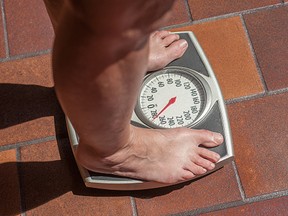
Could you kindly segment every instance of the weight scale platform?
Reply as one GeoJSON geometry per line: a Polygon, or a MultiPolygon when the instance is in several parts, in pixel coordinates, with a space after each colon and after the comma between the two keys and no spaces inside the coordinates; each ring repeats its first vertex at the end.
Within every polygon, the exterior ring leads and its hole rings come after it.
{"type": "MultiPolygon", "coordinates": [[[[183,125],[190,128],[197,129],[205,129],[220,133],[224,136],[224,141],[222,145],[209,149],[221,155],[221,157],[214,169],[192,179],[201,177],[217,170],[234,159],[232,140],[229,123],[224,100],[219,86],[213,71],[205,55],[196,38],[192,32],[175,32],[188,42],[188,48],[182,57],[172,62],[168,65],[164,69],[147,74],[142,84],[136,107],[131,118],[131,123],[135,126],[147,128],[166,128],[177,127],[183,125]],[[178,102],[178,108],[171,108],[174,102],[178,102]],[[164,109],[157,110],[157,105],[164,109]],[[178,92],[179,95],[172,97],[178,92]],[[169,106],[169,110],[165,109],[169,106]],[[165,116],[162,112],[165,111],[165,116]]],[[[105,174],[97,173],[87,170],[76,162],[80,172],[86,186],[94,188],[113,190],[140,190],[164,187],[170,185],[155,182],[151,182],[105,174]]],[[[71,123],[66,116],[67,127],[73,153],[75,153],[79,142],[79,138],[71,123]]]]}

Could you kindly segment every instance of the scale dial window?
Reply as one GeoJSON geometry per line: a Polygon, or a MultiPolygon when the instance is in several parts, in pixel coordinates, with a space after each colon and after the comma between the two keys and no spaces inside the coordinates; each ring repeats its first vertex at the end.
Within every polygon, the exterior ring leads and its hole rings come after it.
{"type": "Polygon", "coordinates": [[[207,96],[205,88],[201,81],[195,76],[193,74],[181,69],[165,69],[147,76],[143,83],[140,93],[135,111],[140,120],[150,127],[155,128],[167,128],[190,127],[197,122],[202,115],[207,103],[207,96]]]}

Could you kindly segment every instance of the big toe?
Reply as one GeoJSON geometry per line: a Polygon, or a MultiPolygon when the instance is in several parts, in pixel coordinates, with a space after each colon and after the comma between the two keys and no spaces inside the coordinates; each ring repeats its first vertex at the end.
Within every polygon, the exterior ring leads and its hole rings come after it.
{"type": "Polygon", "coordinates": [[[156,48],[152,46],[150,50],[148,65],[148,71],[152,71],[156,70],[161,69],[167,65],[174,60],[181,57],[187,49],[188,45],[187,41],[183,39],[182,39],[171,42],[171,44],[167,46],[163,45],[164,42],[158,46],[156,46],[156,48]]]}
{"type": "Polygon", "coordinates": [[[176,41],[169,45],[166,49],[167,59],[168,63],[176,59],[181,57],[187,49],[188,45],[187,41],[183,39],[179,39],[181,40],[176,41]]]}

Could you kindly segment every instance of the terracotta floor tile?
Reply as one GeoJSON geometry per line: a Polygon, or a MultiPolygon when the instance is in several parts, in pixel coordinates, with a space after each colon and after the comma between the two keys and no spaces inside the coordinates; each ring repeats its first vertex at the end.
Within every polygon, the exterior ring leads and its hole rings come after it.
{"type": "Polygon", "coordinates": [[[188,0],[189,5],[192,13],[192,18],[195,20],[201,19],[209,17],[217,16],[250,9],[266,6],[281,3],[281,0],[244,0],[241,1],[237,0],[215,0],[211,1],[195,0],[188,0]]]}
{"type": "Polygon", "coordinates": [[[259,64],[269,90],[273,90],[288,87],[288,77],[287,73],[288,69],[288,63],[287,59],[288,53],[288,30],[287,26],[288,22],[288,6],[271,10],[267,10],[247,15],[244,16],[244,17],[248,30],[259,64]]]}
{"type": "MultiPolygon", "coordinates": [[[[3,23],[2,16],[1,16],[0,17],[0,58],[5,58],[6,56],[5,48],[4,35],[3,23]]],[[[0,12],[0,16],[1,14],[0,12]]]]}
{"type": "Polygon", "coordinates": [[[154,216],[165,215],[177,213],[194,210],[227,202],[230,202],[241,199],[236,181],[234,172],[231,164],[227,164],[223,169],[219,170],[214,173],[199,180],[185,185],[180,185],[159,189],[150,190],[150,191],[135,192],[136,200],[137,209],[139,216],[145,215],[154,216]]]}
{"type": "Polygon", "coordinates": [[[73,157],[68,140],[57,141],[59,142],[50,142],[34,145],[26,146],[21,148],[21,161],[20,166],[21,174],[21,184],[23,188],[24,203],[26,207],[26,215],[99,215],[113,215],[117,216],[122,215],[132,215],[132,209],[129,197],[120,192],[112,192],[94,189],[89,189],[84,186],[73,157]]]}
{"type": "Polygon", "coordinates": [[[56,134],[65,133],[64,122],[63,124],[64,117],[58,103],[54,92],[51,72],[50,59],[50,55],[37,57],[2,63],[0,65],[1,76],[0,77],[0,92],[1,110],[2,114],[0,116],[0,134],[1,138],[0,145],[9,144],[33,139],[55,135],[56,134]]]}
{"type": "Polygon", "coordinates": [[[287,215],[287,211],[288,207],[287,205],[288,201],[288,196],[284,197],[282,197],[270,200],[249,204],[242,206],[231,208],[215,212],[213,212],[205,214],[201,214],[201,216],[229,216],[233,215],[233,216],[254,215],[267,215],[282,216],[287,215]]]}
{"type": "Polygon", "coordinates": [[[52,26],[44,5],[43,1],[35,0],[17,1],[19,0],[5,0],[5,9],[6,15],[8,36],[10,52],[10,55],[17,55],[25,53],[35,52],[48,49],[52,47],[52,42],[54,35],[52,26]]]}
{"type": "Polygon", "coordinates": [[[29,58],[25,58],[20,60],[11,61],[0,63],[1,74],[0,79],[0,83],[19,83],[29,85],[41,85],[47,87],[53,87],[53,82],[51,66],[51,55],[43,55],[29,58]]]}
{"type": "Polygon", "coordinates": [[[18,174],[16,160],[16,149],[11,149],[13,150],[9,150],[1,152],[0,153],[0,204],[1,202],[0,209],[0,215],[14,215],[19,214],[21,213],[20,202],[20,191],[19,187],[18,174]]]}
{"type": "Polygon", "coordinates": [[[288,157],[287,159],[288,151],[287,145],[288,141],[288,129],[287,125],[288,119],[287,112],[288,94],[275,95],[259,99],[244,102],[237,104],[229,105],[228,108],[234,142],[235,156],[240,177],[246,196],[251,197],[255,196],[283,190],[287,190],[288,186],[288,157]]]}
{"type": "Polygon", "coordinates": [[[186,9],[185,1],[183,0],[176,0],[172,9],[170,18],[164,25],[164,26],[168,26],[173,25],[185,23],[190,21],[189,13],[187,7],[186,9]]]}
{"type": "Polygon", "coordinates": [[[251,95],[263,92],[263,87],[258,74],[256,67],[241,21],[239,17],[232,17],[234,18],[225,19],[207,23],[183,27],[175,30],[188,30],[194,32],[208,59],[216,75],[222,90],[225,99],[228,99],[251,95]]]}

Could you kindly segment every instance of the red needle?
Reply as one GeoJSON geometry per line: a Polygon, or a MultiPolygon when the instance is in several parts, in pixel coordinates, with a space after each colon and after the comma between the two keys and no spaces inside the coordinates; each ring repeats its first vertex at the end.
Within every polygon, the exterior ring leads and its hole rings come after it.
{"type": "Polygon", "coordinates": [[[176,99],[176,97],[172,97],[174,98],[171,98],[166,106],[151,120],[154,121],[157,117],[158,119],[159,115],[161,115],[168,107],[174,103],[175,103],[176,99]]]}

